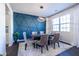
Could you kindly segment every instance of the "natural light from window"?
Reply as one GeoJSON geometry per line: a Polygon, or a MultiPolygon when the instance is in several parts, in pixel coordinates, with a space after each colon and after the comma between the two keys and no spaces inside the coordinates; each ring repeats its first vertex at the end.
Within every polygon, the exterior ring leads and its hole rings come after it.
{"type": "Polygon", "coordinates": [[[59,18],[56,18],[52,20],[53,24],[53,31],[59,31],[59,18]]]}
{"type": "Polygon", "coordinates": [[[64,15],[58,18],[53,19],[52,21],[53,27],[53,31],[62,31],[69,32],[70,30],[70,14],[65,14],[67,15],[64,15]]]}

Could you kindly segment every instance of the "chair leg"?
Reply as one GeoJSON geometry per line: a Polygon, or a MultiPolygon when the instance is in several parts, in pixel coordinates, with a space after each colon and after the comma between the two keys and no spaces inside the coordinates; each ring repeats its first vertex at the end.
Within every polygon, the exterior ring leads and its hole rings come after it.
{"type": "Polygon", "coordinates": [[[25,51],[27,47],[27,42],[25,45],[25,51]]]}
{"type": "Polygon", "coordinates": [[[35,48],[38,48],[38,45],[36,43],[35,48]]]}
{"type": "Polygon", "coordinates": [[[59,42],[56,43],[58,43],[58,47],[60,47],[59,42]]]}
{"type": "Polygon", "coordinates": [[[55,42],[54,44],[54,50],[55,48],[55,42]]]}
{"type": "Polygon", "coordinates": [[[25,49],[26,51],[26,47],[25,45],[25,49]]]}
{"type": "Polygon", "coordinates": [[[48,50],[48,45],[46,45],[46,49],[48,50]]]}
{"type": "Polygon", "coordinates": [[[35,43],[33,43],[33,48],[35,48],[35,43]]]}
{"type": "Polygon", "coordinates": [[[43,53],[43,47],[41,47],[41,53],[43,53]]]}
{"type": "Polygon", "coordinates": [[[35,48],[38,48],[38,44],[35,44],[35,48]]]}

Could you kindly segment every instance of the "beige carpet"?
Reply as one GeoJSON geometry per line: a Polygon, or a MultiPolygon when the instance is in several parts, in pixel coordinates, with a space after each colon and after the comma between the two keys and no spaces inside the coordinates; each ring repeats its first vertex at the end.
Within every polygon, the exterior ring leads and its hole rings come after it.
{"type": "Polygon", "coordinates": [[[52,46],[49,46],[49,50],[47,52],[46,48],[43,49],[43,53],[42,54],[40,48],[37,49],[33,48],[32,43],[32,41],[28,41],[27,45],[28,43],[27,50],[25,50],[25,45],[24,44],[26,43],[20,43],[19,45],[18,56],[54,56],[72,47],[72,46],[66,44],[60,43],[60,49],[56,44],[56,48],[54,50],[52,46]]]}

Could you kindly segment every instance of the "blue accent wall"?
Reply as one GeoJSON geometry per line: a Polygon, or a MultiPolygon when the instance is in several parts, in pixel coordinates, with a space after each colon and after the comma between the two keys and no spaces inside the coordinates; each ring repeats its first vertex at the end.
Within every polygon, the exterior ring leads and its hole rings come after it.
{"type": "Polygon", "coordinates": [[[40,22],[37,20],[38,16],[35,16],[26,14],[18,13],[14,12],[13,16],[14,18],[14,32],[19,32],[20,34],[19,39],[23,39],[23,32],[26,32],[27,36],[27,38],[31,38],[32,32],[34,31],[38,32],[38,35],[40,31],[44,31],[45,33],[46,27],[46,22],[40,22]]]}

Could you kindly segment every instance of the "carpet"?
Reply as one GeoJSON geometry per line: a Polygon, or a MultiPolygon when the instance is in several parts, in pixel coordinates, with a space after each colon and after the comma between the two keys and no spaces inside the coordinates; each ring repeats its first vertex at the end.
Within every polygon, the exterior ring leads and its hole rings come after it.
{"type": "Polygon", "coordinates": [[[56,48],[54,50],[53,47],[51,45],[47,47],[49,47],[49,48],[48,52],[45,47],[43,50],[43,53],[41,53],[41,49],[39,48],[37,48],[39,49],[33,48],[32,41],[28,41],[27,45],[27,49],[25,51],[25,43],[24,42],[20,43],[19,44],[18,56],[55,56],[63,52],[72,47],[72,46],[62,43],[60,43],[60,47],[57,46],[57,44],[56,44],[56,48]]]}

